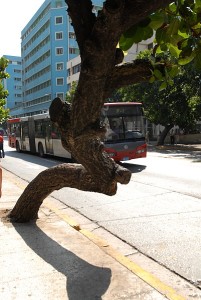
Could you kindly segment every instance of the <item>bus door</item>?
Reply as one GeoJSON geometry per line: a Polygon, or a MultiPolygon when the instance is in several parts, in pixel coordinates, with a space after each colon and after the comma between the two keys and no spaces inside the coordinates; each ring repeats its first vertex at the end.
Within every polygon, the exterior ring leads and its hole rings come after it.
{"type": "Polygon", "coordinates": [[[46,134],[45,139],[46,149],[46,153],[49,154],[54,154],[53,151],[53,147],[52,132],[52,126],[50,120],[45,120],[44,124],[45,122],[46,134]]]}
{"type": "Polygon", "coordinates": [[[30,152],[35,153],[36,153],[35,137],[35,126],[34,119],[33,117],[29,117],[28,120],[29,126],[28,130],[29,128],[29,148],[30,152]]]}
{"type": "Polygon", "coordinates": [[[29,148],[29,134],[28,125],[28,121],[25,121],[21,123],[21,149],[23,150],[27,150],[28,152],[29,148]]]}

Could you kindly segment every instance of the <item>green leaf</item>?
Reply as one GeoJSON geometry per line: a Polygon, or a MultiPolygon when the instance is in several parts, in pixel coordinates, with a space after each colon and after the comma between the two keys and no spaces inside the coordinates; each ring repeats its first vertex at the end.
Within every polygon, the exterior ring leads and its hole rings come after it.
{"type": "Polygon", "coordinates": [[[186,31],[184,32],[180,30],[178,30],[178,34],[185,39],[189,38],[189,35],[186,31]]]}
{"type": "Polygon", "coordinates": [[[170,69],[169,71],[168,69],[168,75],[172,78],[173,78],[179,74],[180,69],[178,65],[173,65],[170,69]]]}
{"type": "Polygon", "coordinates": [[[120,48],[124,51],[126,51],[132,47],[133,43],[133,39],[131,38],[126,38],[122,35],[119,42],[119,48],[120,48]]]}
{"type": "Polygon", "coordinates": [[[169,10],[174,13],[177,11],[177,6],[174,2],[169,5],[169,10]]]}
{"type": "Polygon", "coordinates": [[[179,58],[179,56],[181,52],[181,50],[179,50],[175,45],[174,47],[171,43],[169,46],[169,50],[172,56],[175,56],[173,57],[179,58]]]}
{"type": "Polygon", "coordinates": [[[196,53],[194,50],[191,54],[184,57],[180,57],[178,60],[178,62],[180,65],[184,65],[189,63],[195,58],[196,54],[196,53]]]}
{"type": "Polygon", "coordinates": [[[151,15],[150,16],[151,21],[149,25],[151,28],[155,30],[159,28],[165,23],[167,18],[165,14],[166,13],[161,12],[158,12],[154,13],[151,15]]]}
{"type": "Polygon", "coordinates": [[[152,76],[149,81],[151,83],[152,83],[156,80],[154,76],[152,76]]]}
{"type": "Polygon", "coordinates": [[[157,29],[156,34],[156,40],[158,44],[167,43],[168,43],[170,39],[168,35],[167,34],[167,27],[165,27],[157,29]]]}
{"type": "Polygon", "coordinates": [[[164,77],[163,76],[161,72],[157,69],[155,69],[154,72],[155,77],[160,80],[164,77]]]}
{"type": "Polygon", "coordinates": [[[142,41],[142,40],[146,40],[152,37],[153,35],[153,30],[148,25],[147,27],[133,26],[121,36],[119,43],[119,47],[124,51],[126,51],[131,48],[131,47],[134,43],[138,43],[142,41]]]}
{"type": "Polygon", "coordinates": [[[161,91],[167,88],[167,84],[168,83],[164,82],[160,85],[159,90],[160,91],[161,91]]]}
{"type": "Polygon", "coordinates": [[[172,18],[172,19],[167,29],[167,34],[171,35],[169,36],[176,35],[178,32],[181,21],[179,17],[176,17],[172,18]]]}
{"type": "Polygon", "coordinates": [[[163,50],[162,50],[160,45],[157,45],[157,47],[155,47],[156,52],[155,50],[156,55],[157,54],[159,54],[163,53],[163,50]]]}

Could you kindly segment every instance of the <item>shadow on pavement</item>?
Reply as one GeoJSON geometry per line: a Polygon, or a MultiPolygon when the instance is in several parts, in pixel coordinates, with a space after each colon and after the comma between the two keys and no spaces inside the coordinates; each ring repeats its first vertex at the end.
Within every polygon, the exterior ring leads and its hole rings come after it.
{"type": "Polygon", "coordinates": [[[15,151],[6,151],[6,156],[21,159],[24,161],[37,164],[38,165],[40,159],[40,165],[42,166],[49,167],[60,164],[65,163],[72,163],[71,159],[48,156],[44,156],[46,157],[42,158],[35,154],[31,154],[28,152],[21,152],[19,153],[15,151]]]}
{"type": "Polygon", "coordinates": [[[126,168],[132,172],[133,173],[138,173],[143,171],[146,167],[145,165],[141,165],[130,163],[121,162],[120,165],[126,168]]]}
{"type": "MultiPolygon", "coordinates": [[[[101,300],[103,295],[107,290],[110,284],[112,274],[110,268],[99,267],[92,265],[86,261],[82,259],[70,251],[60,245],[55,241],[48,236],[34,223],[25,224],[13,223],[15,229],[23,239],[28,246],[39,256],[56,270],[66,276],[67,283],[66,284],[66,290],[69,300],[82,300],[80,299],[95,300],[93,299],[101,300]]],[[[66,239],[68,239],[68,235],[66,235],[66,239]]],[[[58,289],[62,288],[58,286],[58,289]]]]}
{"type": "Polygon", "coordinates": [[[158,153],[163,154],[167,156],[172,156],[176,158],[182,158],[191,159],[193,163],[194,162],[201,162],[201,148],[197,148],[190,145],[166,145],[162,146],[148,146],[148,154],[149,152],[154,153],[158,153]]]}

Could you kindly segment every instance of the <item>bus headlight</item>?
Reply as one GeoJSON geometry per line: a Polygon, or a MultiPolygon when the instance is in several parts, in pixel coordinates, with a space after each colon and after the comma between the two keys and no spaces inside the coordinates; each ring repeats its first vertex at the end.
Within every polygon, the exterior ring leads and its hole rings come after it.
{"type": "Polygon", "coordinates": [[[140,154],[145,152],[145,151],[144,147],[143,149],[140,149],[135,152],[138,154],[140,154]]]}

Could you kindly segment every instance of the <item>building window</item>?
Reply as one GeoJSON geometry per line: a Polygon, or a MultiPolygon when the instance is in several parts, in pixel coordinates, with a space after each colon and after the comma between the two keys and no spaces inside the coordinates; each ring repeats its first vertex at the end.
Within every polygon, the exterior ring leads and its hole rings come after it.
{"type": "Polygon", "coordinates": [[[74,32],[69,32],[69,38],[71,39],[75,39],[76,37],[74,32]]]}
{"type": "Polygon", "coordinates": [[[56,84],[62,86],[60,85],[64,85],[64,78],[63,77],[61,78],[56,78],[56,84]]]}
{"type": "Polygon", "coordinates": [[[56,66],[56,70],[59,71],[64,69],[64,63],[57,63],[56,66]]]}
{"type": "Polygon", "coordinates": [[[72,54],[79,54],[79,49],[77,48],[69,48],[69,53],[72,54]]]}
{"type": "Polygon", "coordinates": [[[81,63],[76,65],[72,68],[72,73],[75,74],[80,72],[81,70],[81,63]]]}
{"type": "Polygon", "coordinates": [[[55,7],[58,8],[62,7],[62,1],[60,0],[56,0],[55,3],[55,7]]]}
{"type": "Polygon", "coordinates": [[[58,97],[62,100],[64,100],[64,93],[57,93],[56,96],[58,97]]]}
{"type": "Polygon", "coordinates": [[[21,90],[23,88],[20,86],[14,85],[16,86],[14,86],[16,90],[21,90]]]}
{"type": "Polygon", "coordinates": [[[63,53],[63,48],[59,47],[60,48],[56,48],[56,54],[58,55],[62,55],[63,53]]]}
{"type": "Polygon", "coordinates": [[[56,40],[62,40],[63,38],[63,32],[56,32],[56,34],[55,35],[57,36],[55,36],[56,40]]]}
{"type": "Polygon", "coordinates": [[[55,24],[62,24],[63,22],[63,17],[61,16],[57,16],[55,19],[55,24]]]}

